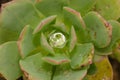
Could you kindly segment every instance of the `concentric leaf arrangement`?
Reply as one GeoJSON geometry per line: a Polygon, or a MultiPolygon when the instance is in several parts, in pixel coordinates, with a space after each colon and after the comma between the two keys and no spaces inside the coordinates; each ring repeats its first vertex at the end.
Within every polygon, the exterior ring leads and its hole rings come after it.
{"type": "Polygon", "coordinates": [[[16,80],[21,77],[23,77],[23,80],[94,80],[108,80],[112,80],[113,76],[112,69],[107,56],[111,54],[114,50],[118,49],[118,46],[120,38],[120,24],[117,20],[120,16],[118,13],[120,13],[119,4],[118,5],[119,0],[114,1],[114,0],[111,1],[110,4],[106,4],[107,0],[101,0],[101,2],[96,0],[14,0],[10,2],[2,5],[2,10],[0,14],[0,76],[7,80],[16,80]],[[113,6],[116,14],[112,13],[113,6]],[[112,1],[116,3],[112,5],[112,1]],[[105,6],[106,9],[101,8],[105,6]],[[107,5],[107,9],[106,6],[107,5]]]}

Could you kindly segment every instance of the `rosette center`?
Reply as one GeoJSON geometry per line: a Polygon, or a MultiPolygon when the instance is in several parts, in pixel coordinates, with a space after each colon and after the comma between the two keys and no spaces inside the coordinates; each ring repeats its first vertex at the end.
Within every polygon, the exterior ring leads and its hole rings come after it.
{"type": "Polygon", "coordinates": [[[54,34],[50,35],[49,40],[51,46],[55,48],[63,48],[64,47],[66,43],[66,39],[64,35],[62,33],[58,32],[56,33],[52,33],[54,34]]]}

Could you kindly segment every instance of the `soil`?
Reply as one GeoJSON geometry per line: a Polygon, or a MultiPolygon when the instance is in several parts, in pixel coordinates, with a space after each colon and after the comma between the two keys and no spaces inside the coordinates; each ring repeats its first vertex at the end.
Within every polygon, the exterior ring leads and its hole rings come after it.
{"type": "MultiPolygon", "coordinates": [[[[114,75],[114,79],[112,80],[120,80],[120,64],[117,60],[110,58],[109,59],[111,64],[112,64],[114,75]]],[[[0,0],[0,8],[2,3],[3,5],[3,3],[11,1],[12,0],[0,0]]],[[[22,80],[22,77],[18,79],[18,80],[22,80]]],[[[6,80],[4,79],[0,78],[0,80],[6,80]]]]}

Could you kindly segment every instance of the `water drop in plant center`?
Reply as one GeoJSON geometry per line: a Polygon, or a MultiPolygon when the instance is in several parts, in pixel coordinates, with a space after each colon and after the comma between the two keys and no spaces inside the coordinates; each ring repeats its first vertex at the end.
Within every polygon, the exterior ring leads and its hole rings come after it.
{"type": "Polygon", "coordinates": [[[62,33],[58,32],[56,33],[52,33],[54,34],[50,35],[49,40],[50,45],[55,48],[63,48],[64,47],[66,43],[66,39],[64,35],[62,33]]]}

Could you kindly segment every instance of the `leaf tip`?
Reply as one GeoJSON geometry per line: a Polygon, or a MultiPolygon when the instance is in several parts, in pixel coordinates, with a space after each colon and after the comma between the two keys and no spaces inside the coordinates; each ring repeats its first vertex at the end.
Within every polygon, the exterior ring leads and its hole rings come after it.
{"type": "Polygon", "coordinates": [[[39,32],[39,30],[40,32],[42,28],[47,25],[54,21],[56,19],[57,15],[53,15],[53,16],[48,17],[44,19],[41,21],[40,22],[36,28],[34,29],[33,34],[35,34],[39,32]]]}

